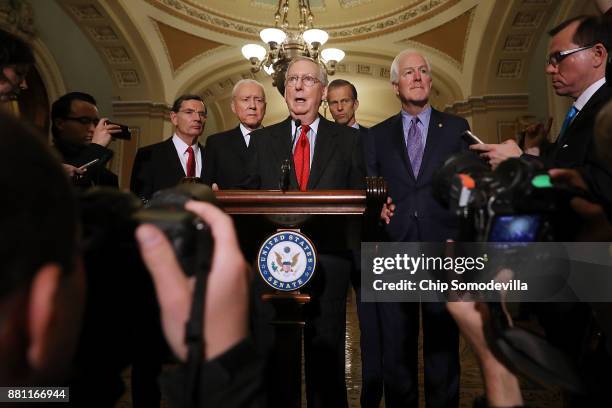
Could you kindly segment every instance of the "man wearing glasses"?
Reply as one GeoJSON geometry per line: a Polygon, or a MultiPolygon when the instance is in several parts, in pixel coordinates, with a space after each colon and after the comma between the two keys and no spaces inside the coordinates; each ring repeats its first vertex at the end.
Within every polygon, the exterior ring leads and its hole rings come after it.
{"type": "MultiPolygon", "coordinates": [[[[604,24],[600,18],[592,16],[579,16],[563,22],[549,32],[552,37],[549,47],[550,52],[546,60],[545,72],[550,76],[556,95],[570,97],[574,101],[562,124],[560,132],[551,153],[543,159],[548,165],[558,167],[601,167],[596,158],[593,139],[595,116],[612,96],[612,92],[605,78],[608,56],[606,32],[604,24]]],[[[512,141],[507,141],[501,144],[486,144],[472,145],[471,149],[478,151],[494,167],[507,158],[521,156],[524,152],[512,141]]]]}
{"type": "MultiPolygon", "coordinates": [[[[282,122],[256,131],[252,134],[249,148],[251,155],[249,187],[263,189],[279,189],[279,183],[283,185],[281,167],[286,160],[292,164],[286,181],[288,190],[364,189],[365,168],[360,135],[355,129],[333,123],[320,116],[318,110],[327,92],[327,76],[325,70],[309,58],[295,58],[289,65],[286,74],[284,97],[289,111],[289,117],[282,122]]],[[[352,264],[351,254],[343,236],[346,226],[336,225],[343,220],[330,218],[324,225],[305,227],[301,230],[311,238],[317,247],[319,261],[315,275],[305,289],[311,296],[311,302],[305,306],[304,346],[306,390],[308,407],[335,407],[342,408],[348,406],[345,380],[345,331],[346,297],[352,264]]],[[[266,352],[272,352],[272,344],[262,344],[266,352]]],[[[260,329],[267,327],[268,321],[258,321],[260,329]]],[[[258,280],[256,284],[266,285],[258,280]]]]}
{"type": "Polygon", "coordinates": [[[96,100],[91,95],[80,92],[71,92],[64,95],[52,104],[51,115],[53,140],[55,147],[62,155],[64,168],[78,187],[85,188],[96,185],[118,187],[118,179],[116,175],[105,167],[114,154],[108,147],[114,134],[122,131],[119,126],[107,122],[107,118],[100,118],[96,104],[96,100]],[[85,169],[83,165],[96,161],[85,169]]]}
{"type": "Polygon", "coordinates": [[[197,95],[181,95],[174,103],[171,109],[170,116],[171,121],[175,128],[173,136],[163,142],[140,148],[136,155],[131,177],[131,190],[144,201],[148,201],[156,191],[175,186],[183,177],[201,177],[203,162],[203,147],[198,143],[198,139],[203,133],[207,117],[207,109],[201,97],[197,95]]]}

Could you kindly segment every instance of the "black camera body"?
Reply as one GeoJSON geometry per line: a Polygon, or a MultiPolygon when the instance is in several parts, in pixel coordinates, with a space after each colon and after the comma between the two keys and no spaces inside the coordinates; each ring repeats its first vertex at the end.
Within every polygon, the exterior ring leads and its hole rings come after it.
{"type": "Polygon", "coordinates": [[[466,152],[453,155],[434,176],[433,186],[435,195],[438,201],[455,213],[460,219],[460,240],[465,241],[517,242],[556,241],[568,240],[575,232],[571,225],[578,226],[577,218],[569,208],[569,202],[571,198],[582,193],[563,184],[552,181],[546,169],[537,162],[532,162],[516,158],[505,160],[493,172],[482,160],[472,153],[466,152]]]}
{"type": "Polygon", "coordinates": [[[136,227],[141,224],[146,223],[155,225],[162,230],[172,245],[180,265],[188,276],[193,276],[199,267],[208,272],[212,249],[212,239],[208,226],[192,213],[184,209],[185,202],[192,198],[188,186],[184,185],[179,188],[158,191],[144,207],[140,200],[132,194],[102,187],[89,189],[80,196],[84,238],[86,245],[86,255],[88,251],[105,253],[109,256],[117,257],[120,261],[139,256],[134,234],[136,227]],[[204,260],[206,264],[198,266],[198,259],[204,260]]]}

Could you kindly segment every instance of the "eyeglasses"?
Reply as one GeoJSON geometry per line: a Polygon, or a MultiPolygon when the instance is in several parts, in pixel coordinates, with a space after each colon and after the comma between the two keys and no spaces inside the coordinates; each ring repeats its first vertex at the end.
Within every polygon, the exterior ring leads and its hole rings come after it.
{"type": "Polygon", "coordinates": [[[301,77],[297,75],[293,75],[286,78],[286,86],[293,87],[295,87],[299,80],[301,79],[302,82],[304,86],[311,87],[313,86],[317,83],[321,81],[317,78],[309,75],[306,75],[301,77]]]}
{"type": "Polygon", "coordinates": [[[192,115],[197,113],[197,115],[201,118],[206,118],[207,116],[207,112],[201,111],[197,111],[189,109],[187,110],[179,110],[180,113],[183,113],[189,116],[193,116],[192,115]]]}
{"type": "Polygon", "coordinates": [[[570,55],[585,50],[589,49],[594,47],[594,44],[571,49],[560,51],[553,53],[549,54],[546,60],[546,65],[551,65],[555,67],[562,63],[560,62],[570,55]]]}
{"type": "Polygon", "coordinates": [[[92,124],[95,126],[97,126],[100,120],[99,118],[88,117],[86,116],[82,116],[80,117],[66,117],[63,119],[67,120],[74,121],[78,122],[83,125],[88,125],[92,124]]]}

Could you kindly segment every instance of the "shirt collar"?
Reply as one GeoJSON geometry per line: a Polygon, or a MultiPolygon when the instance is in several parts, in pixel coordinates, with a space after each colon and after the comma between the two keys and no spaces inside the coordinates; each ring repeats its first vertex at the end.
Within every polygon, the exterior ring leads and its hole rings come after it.
{"type": "MultiPolygon", "coordinates": [[[[315,120],[309,125],[311,131],[312,131],[316,134],[317,134],[318,128],[318,126],[320,122],[320,118],[318,115],[315,120]]],[[[293,135],[295,132],[296,131],[295,126],[295,122],[292,118],[291,120],[291,130],[292,128],[291,134],[293,135]]]]}
{"type": "Polygon", "coordinates": [[[360,128],[358,123],[356,121],[354,124],[349,127],[351,127],[359,130],[359,128],[360,128]]]}
{"type": "MultiPolygon", "coordinates": [[[[239,126],[243,136],[246,136],[255,131],[256,129],[251,130],[241,123],[240,122],[239,126]]],[[[260,126],[258,129],[260,129],[264,126],[260,126]]]]}
{"type": "Polygon", "coordinates": [[[606,81],[605,76],[589,86],[576,100],[573,105],[580,111],[581,111],[593,95],[600,87],[604,85],[606,81]]]}
{"type": "MultiPolygon", "coordinates": [[[[425,109],[423,109],[420,113],[416,115],[425,129],[427,129],[428,128],[432,110],[431,105],[427,105],[425,109]]],[[[407,112],[402,109],[401,112],[402,120],[408,122],[410,122],[415,116],[411,115],[407,112]]]]}
{"type": "MultiPolygon", "coordinates": [[[[189,146],[182,139],[178,137],[176,133],[173,134],[172,140],[177,151],[178,152],[182,154],[186,151],[189,146]]],[[[199,145],[197,141],[192,145],[193,152],[197,154],[199,151],[199,145]]]]}

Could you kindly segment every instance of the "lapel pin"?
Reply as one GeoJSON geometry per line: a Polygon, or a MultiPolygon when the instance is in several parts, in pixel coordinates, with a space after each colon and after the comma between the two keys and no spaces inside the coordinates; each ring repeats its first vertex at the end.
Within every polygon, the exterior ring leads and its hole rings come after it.
{"type": "Polygon", "coordinates": [[[443,124],[442,123],[438,123],[438,127],[441,128],[443,127],[443,124]]]}

